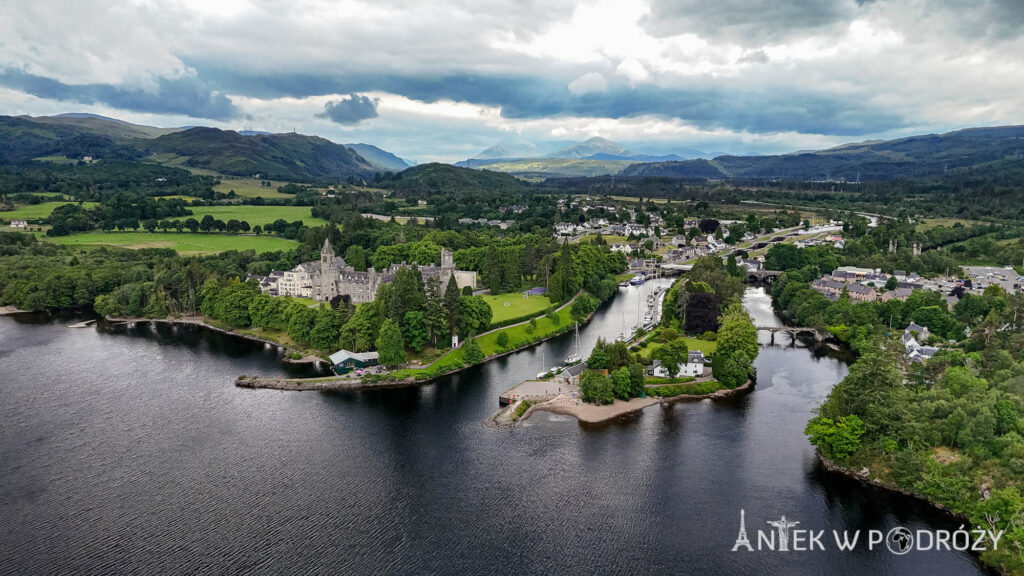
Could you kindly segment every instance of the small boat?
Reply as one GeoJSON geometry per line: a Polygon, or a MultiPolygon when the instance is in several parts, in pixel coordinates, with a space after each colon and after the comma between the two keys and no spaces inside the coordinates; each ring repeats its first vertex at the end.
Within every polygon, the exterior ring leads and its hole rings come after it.
{"type": "Polygon", "coordinates": [[[578,363],[582,360],[581,348],[580,344],[578,328],[578,323],[575,324],[575,332],[572,351],[564,360],[565,360],[566,365],[572,365],[578,363]]]}
{"type": "Polygon", "coordinates": [[[638,274],[631,279],[629,283],[632,285],[641,285],[646,282],[646,277],[638,274]]]}
{"type": "Polygon", "coordinates": [[[626,287],[630,286],[630,282],[628,281],[623,281],[619,283],[619,287],[626,287]]]}

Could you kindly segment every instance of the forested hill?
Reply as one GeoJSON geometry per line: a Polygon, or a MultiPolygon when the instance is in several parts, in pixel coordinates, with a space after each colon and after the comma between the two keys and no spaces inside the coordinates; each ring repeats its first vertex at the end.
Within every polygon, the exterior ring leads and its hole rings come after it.
{"type": "MultiPolygon", "coordinates": [[[[933,177],[955,172],[960,169],[980,166],[1024,155],[1024,125],[985,128],[973,128],[942,134],[922,135],[887,141],[874,141],[848,144],[820,151],[768,156],[718,156],[709,163],[726,177],[767,179],[873,181],[933,177]]],[[[622,175],[645,176],[694,177],[694,161],[631,165],[622,175]]],[[[1019,161],[1024,164],[1024,156],[1019,161]]]]}
{"type": "Polygon", "coordinates": [[[479,170],[436,163],[419,165],[399,173],[387,176],[381,185],[400,197],[424,197],[449,194],[458,196],[475,193],[485,193],[491,195],[520,192],[530,189],[531,185],[508,174],[486,170],[479,170]]]}
{"type": "Polygon", "coordinates": [[[93,125],[84,125],[73,123],[47,122],[22,117],[0,116],[0,164],[24,162],[38,157],[54,155],[78,158],[85,156],[124,158],[128,159],[140,157],[142,153],[123,138],[107,133],[93,125]]]}
{"type": "Polygon", "coordinates": [[[247,176],[259,174],[265,178],[293,181],[339,180],[350,176],[372,177],[375,172],[393,169],[372,163],[352,149],[319,137],[291,133],[246,135],[214,128],[168,129],[137,125],[108,118],[87,116],[20,117],[0,116],[0,164],[18,164],[42,157],[54,156],[78,159],[88,156],[98,159],[146,159],[154,153],[168,153],[183,157],[187,166],[203,168],[230,175],[247,176]]]}
{"type": "Polygon", "coordinates": [[[621,171],[621,176],[685,178],[696,178],[715,179],[724,178],[725,174],[707,160],[701,159],[694,160],[659,162],[652,162],[633,164],[621,171]]]}
{"type": "Polygon", "coordinates": [[[290,133],[280,134],[243,136],[236,132],[203,127],[198,127],[136,143],[154,153],[171,153],[188,157],[186,165],[215,171],[225,174],[243,176],[259,174],[262,178],[296,181],[308,181],[320,179],[339,179],[350,175],[372,176],[377,168],[353,150],[319,137],[290,133]]]}

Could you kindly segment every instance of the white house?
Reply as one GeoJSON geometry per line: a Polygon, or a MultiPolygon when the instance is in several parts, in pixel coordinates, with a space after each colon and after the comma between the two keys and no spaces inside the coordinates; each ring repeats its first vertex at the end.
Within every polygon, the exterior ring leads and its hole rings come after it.
{"type": "Polygon", "coordinates": [[[647,227],[636,225],[630,224],[625,226],[623,233],[626,236],[653,236],[654,233],[652,229],[647,227]]]}
{"type": "Polygon", "coordinates": [[[680,376],[687,376],[698,377],[703,375],[706,363],[706,359],[701,351],[689,351],[688,356],[687,363],[683,364],[680,364],[681,371],[680,376]]]}
{"type": "Polygon", "coordinates": [[[933,357],[938,350],[937,348],[920,344],[917,340],[926,341],[929,335],[928,329],[913,322],[911,322],[902,335],[901,341],[905,347],[905,351],[909,359],[913,362],[922,362],[933,357]]]}
{"type": "Polygon", "coordinates": [[[12,220],[9,225],[13,228],[27,228],[28,225],[26,220],[12,220]]]}
{"type": "Polygon", "coordinates": [[[614,252],[618,252],[626,254],[631,254],[633,251],[632,245],[624,243],[615,243],[610,246],[610,251],[614,252]]]}
{"type": "MultiPolygon", "coordinates": [[[[699,377],[703,375],[706,364],[706,359],[701,351],[688,351],[687,362],[678,364],[678,377],[699,377]]],[[[674,374],[670,374],[668,369],[661,364],[660,360],[654,360],[654,362],[648,370],[648,374],[652,376],[665,378],[675,376],[674,374]]]]}

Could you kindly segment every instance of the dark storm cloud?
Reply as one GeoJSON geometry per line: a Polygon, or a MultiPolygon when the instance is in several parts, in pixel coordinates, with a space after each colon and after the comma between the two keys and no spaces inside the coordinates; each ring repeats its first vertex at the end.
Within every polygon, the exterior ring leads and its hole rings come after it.
{"type": "Polygon", "coordinates": [[[324,112],[317,114],[317,117],[329,119],[336,123],[344,125],[354,125],[364,120],[378,117],[377,102],[369,97],[352,93],[347,97],[325,103],[324,112]]]}
{"type": "Polygon", "coordinates": [[[851,0],[695,0],[652,0],[650,14],[641,21],[641,25],[653,35],[664,36],[693,33],[706,38],[722,38],[739,44],[755,46],[787,39],[797,35],[847,22],[854,13],[858,4],[851,0]]]}
{"type": "Polygon", "coordinates": [[[1001,40],[1019,38],[1024,32],[1024,3],[1020,0],[981,0],[970,2],[964,2],[956,0],[943,0],[940,4],[949,17],[953,27],[965,36],[1001,40]]]}
{"type": "Polygon", "coordinates": [[[830,135],[859,136],[904,127],[908,121],[888,108],[870,103],[859,96],[817,92],[805,86],[796,86],[791,89],[754,90],[728,85],[682,88],[648,85],[638,90],[623,84],[612,84],[606,92],[575,95],[560,81],[533,76],[452,75],[433,77],[378,75],[331,77],[304,75],[249,76],[233,71],[204,68],[202,74],[216,79],[222,89],[231,93],[243,93],[256,98],[304,97],[327,94],[348,93],[352,96],[331,105],[319,116],[352,125],[358,119],[377,116],[362,116],[361,111],[369,114],[370,108],[357,93],[377,91],[391,93],[426,102],[448,100],[500,107],[504,118],[521,120],[558,117],[628,118],[649,115],[665,118],[677,118],[703,129],[723,129],[754,132],[799,132],[830,135]]]}
{"type": "Polygon", "coordinates": [[[10,68],[0,72],[0,85],[19,90],[40,98],[88,104],[104,104],[115,108],[140,112],[163,114],[175,114],[215,120],[228,120],[239,116],[239,111],[227,96],[212,89],[204,82],[196,78],[160,79],[156,89],[151,92],[139,88],[115,86],[106,84],[69,85],[53,79],[10,68]]]}

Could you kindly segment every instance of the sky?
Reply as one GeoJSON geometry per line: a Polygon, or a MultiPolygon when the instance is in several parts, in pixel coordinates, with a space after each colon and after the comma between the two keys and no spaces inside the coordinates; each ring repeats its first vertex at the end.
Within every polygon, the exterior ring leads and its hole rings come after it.
{"type": "Polygon", "coordinates": [[[416,162],[462,160],[498,143],[532,142],[544,149],[598,135],[638,152],[667,153],[688,149],[733,153],[778,153],[967,127],[1024,123],[1024,1],[1011,0],[675,0],[569,2],[560,0],[463,0],[428,2],[417,0],[106,0],[99,2],[40,0],[0,0],[0,115],[88,112],[163,127],[205,125],[228,129],[315,134],[340,143],[368,142],[416,162]]]}

